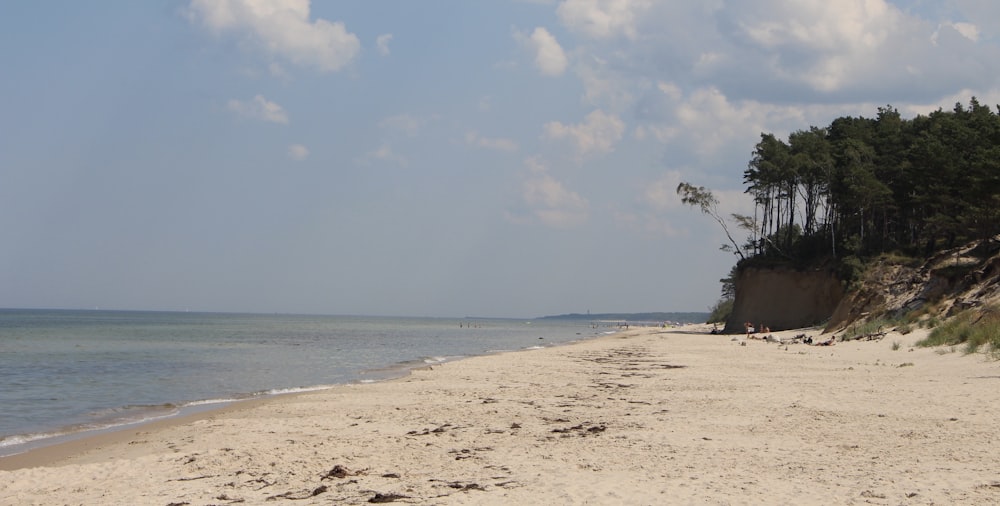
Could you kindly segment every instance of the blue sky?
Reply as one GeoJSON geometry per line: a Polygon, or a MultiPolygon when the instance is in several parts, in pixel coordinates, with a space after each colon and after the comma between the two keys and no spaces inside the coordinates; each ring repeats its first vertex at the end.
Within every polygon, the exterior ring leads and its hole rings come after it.
{"type": "Polygon", "coordinates": [[[740,181],[760,132],[782,135],[844,115],[874,116],[877,107],[892,103],[907,117],[977,98],[985,104],[1000,104],[1000,4],[991,1],[771,0],[676,2],[650,0],[468,1],[407,2],[272,0],[108,1],[7,2],[0,7],[0,229],[0,307],[95,308],[436,316],[528,317],[569,312],[702,311],[714,303],[734,258],[718,249],[727,240],[712,220],[680,205],[674,190],[681,180],[714,189],[724,212],[753,213],[740,181]]]}

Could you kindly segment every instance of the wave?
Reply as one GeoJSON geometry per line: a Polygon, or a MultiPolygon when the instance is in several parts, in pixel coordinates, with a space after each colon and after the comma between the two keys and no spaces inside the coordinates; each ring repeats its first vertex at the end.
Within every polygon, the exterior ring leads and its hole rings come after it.
{"type": "MultiPolygon", "coordinates": [[[[21,434],[4,437],[0,437],[0,450],[5,448],[28,444],[35,441],[66,435],[69,432],[57,431],[59,432],[43,433],[37,433],[21,434]]],[[[21,452],[7,453],[0,452],[0,456],[15,454],[21,452]]]]}
{"type": "Polygon", "coordinates": [[[173,417],[182,413],[182,407],[172,404],[160,404],[162,405],[146,406],[133,405],[96,411],[90,414],[94,421],[72,425],[49,431],[10,435],[0,438],[0,457],[19,454],[33,449],[104,432],[111,431],[173,417]]]}
{"type": "Polygon", "coordinates": [[[268,390],[261,393],[262,396],[281,395],[311,392],[325,390],[335,387],[335,385],[315,385],[317,386],[284,388],[280,388],[268,390]]]}
{"type": "Polygon", "coordinates": [[[90,421],[48,431],[0,436],[0,457],[15,455],[41,447],[143,424],[212,409],[238,402],[265,397],[318,391],[332,388],[333,384],[302,387],[278,388],[255,393],[230,397],[196,400],[177,404],[169,403],[150,405],[130,405],[93,411],[87,415],[90,421]]]}

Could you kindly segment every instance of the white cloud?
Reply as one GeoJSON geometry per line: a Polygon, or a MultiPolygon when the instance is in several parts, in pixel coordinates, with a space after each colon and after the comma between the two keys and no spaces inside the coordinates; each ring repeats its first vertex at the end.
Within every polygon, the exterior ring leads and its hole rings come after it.
{"type": "Polygon", "coordinates": [[[978,26],[972,23],[956,22],[951,25],[960,33],[968,39],[974,42],[980,41],[980,30],[978,26]]]}
{"type": "Polygon", "coordinates": [[[246,34],[263,49],[272,54],[288,60],[297,65],[313,67],[326,72],[340,70],[351,62],[360,51],[360,43],[357,36],[347,31],[343,23],[320,19],[310,21],[310,0],[191,0],[188,12],[190,18],[201,23],[214,32],[220,34],[230,32],[246,34]]]}
{"type": "Polygon", "coordinates": [[[530,45],[535,53],[535,65],[543,75],[552,77],[562,75],[566,70],[568,63],[567,57],[563,49],[560,45],[556,38],[543,27],[536,27],[530,38],[530,45]]]}
{"type": "MultiPolygon", "coordinates": [[[[683,170],[668,170],[659,178],[645,185],[638,194],[635,208],[629,211],[615,210],[614,219],[618,225],[641,234],[654,236],[673,237],[687,235],[691,222],[692,213],[697,214],[697,210],[682,204],[680,196],[676,192],[677,185],[690,175],[699,171],[688,168],[683,170]]],[[[732,213],[753,216],[753,199],[740,189],[731,190],[712,188],[712,192],[718,201],[718,213],[727,219],[732,213]]],[[[733,223],[727,224],[739,242],[742,233],[733,223]]],[[[704,221],[697,221],[699,227],[704,221]]]]}
{"type": "Polygon", "coordinates": [[[409,163],[407,159],[400,155],[396,154],[388,143],[384,143],[376,149],[367,153],[360,157],[355,159],[355,162],[360,165],[370,165],[376,162],[385,162],[402,167],[406,167],[409,163]]]}
{"type": "Polygon", "coordinates": [[[691,142],[693,147],[702,155],[707,155],[720,148],[735,138],[751,138],[759,132],[758,123],[761,119],[757,114],[761,111],[751,102],[733,104],[718,90],[713,88],[697,89],[674,110],[680,131],[685,133],[685,140],[691,142]]]}
{"type": "Polygon", "coordinates": [[[600,110],[595,110],[587,115],[584,123],[573,125],[565,125],[556,121],[548,123],[544,126],[544,134],[547,138],[559,140],[569,140],[576,148],[578,155],[583,156],[591,154],[604,154],[612,152],[616,143],[621,140],[625,127],[624,122],[615,115],[608,114],[600,110]]]}
{"type": "Polygon", "coordinates": [[[951,7],[938,9],[959,18],[923,19],[913,12],[917,10],[926,15],[927,6],[914,7],[911,2],[876,0],[706,0],[702,2],[672,2],[613,0],[564,0],[557,10],[565,28],[578,35],[573,53],[573,68],[584,86],[584,103],[623,116],[649,92],[644,81],[672,81],[688,94],[699,88],[715,88],[732,101],[750,100],[765,104],[874,102],[884,104],[936,100],[962,87],[977,89],[995,87],[1000,52],[995,34],[999,27],[1000,3],[978,0],[957,0],[951,7]]]}
{"type": "Polygon", "coordinates": [[[673,237],[679,234],[668,213],[681,207],[680,199],[676,194],[676,188],[682,179],[681,172],[674,170],[669,170],[658,179],[644,186],[637,196],[637,208],[632,211],[616,210],[613,216],[619,225],[638,233],[659,236],[673,237]]]}
{"type": "Polygon", "coordinates": [[[858,73],[864,70],[875,54],[891,49],[890,41],[906,29],[904,16],[901,11],[881,0],[843,0],[836,2],[820,1],[773,0],[766,2],[741,3],[736,10],[727,10],[723,14],[749,46],[773,55],[768,67],[780,77],[806,83],[816,90],[823,92],[837,91],[858,77],[858,73]]]}
{"type": "MultiPolygon", "coordinates": [[[[692,167],[711,177],[738,179],[761,131],[783,136],[792,130],[825,125],[840,115],[874,115],[877,107],[891,104],[904,113],[947,108],[974,95],[986,104],[1000,87],[1000,49],[996,32],[1000,3],[983,0],[961,0],[941,10],[946,17],[927,15],[926,3],[868,0],[707,0],[699,2],[564,0],[557,11],[564,28],[577,37],[573,40],[572,71],[583,87],[581,103],[628,125],[639,149],[659,151],[649,156],[666,165],[692,167]]],[[[619,146],[612,135],[591,134],[598,122],[570,123],[562,116],[544,126],[544,138],[572,143],[580,154],[607,153],[619,146]]],[[[620,147],[614,157],[631,155],[620,147]]]]}
{"type": "Polygon", "coordinates": [[[273,62],[268,65],[268,71],[272,76],[286,81],[290,79],[289,73],[285,70],[283,66],[276,62],[273,62]]]}
{"type": "Polygon", "coordinates": [[[634,131],[635,137],[640,140],[654,139],[661,143],[665,143],[679,136],[682,132],[680,127],[669,125],[639,125],[634,131]]]}
{"type": "Polygon", "coordinates": [[[674,170],[669,170],[657,180],[647,185],[640,194],[640,198],[643,204],[656,211],[660,212],[679,207],[681,203],[680,198],[675,191],[682,180],[681,172],[674,170]]]}
{"type": "Polygon", "coordinates": [[[881,0],[841,0],[837,2],[820,1],[778,0],[767,2],[772,11],[761,12],[761,1],[739,11],[740,17],[736,23],[750,40],[763,47],[797,46],[825,52],[837,52],[875,49],[885,42],[901,20],[901,12],[881,0]]]}
{"type": "Polygon", "coordinates": [[[967,39],[973,42],[977,42],[980,37],[980,32],[979,27],[971,23],[953,22],[944,23],[932,34],[931,39],[932,44],[938,46],[942,28],[949,28],[954,30],[967,39]]]}
{"type": "Polygon", "coordinates": [[[393,34],[382,34],[377,37],[376,42],[376,46],[380,54],[387,57],[390,53],[389,44],[393,38],[393,34]]]}
{"type": "Polygon", "coordinates": [[[955,0],[951,5],[963,15],[965,20],[975,20],[977,24],[977,29],[980,35],[986,37],[996,37],[1000,28],[1000,4],[994,0],[955,0]]]}
{"type": "Polygon", "coordinates": [[[743,158],[742,164],[758,140],[760,132],[771,132],[783,138],[792,130],[807,128],[811,125],[826,125],[835,117],[843,115],[856,115],[862,112],[874,111],[878,103],[861,108],[856,104],[819,104],[813,105],[777,104],[751,100],[732,100],[715,87],[708,87],[695,89],[681,96],[675,87],[669,83],[659,85],[648,101],[661,100],[648,108],[656,112],[644,118],[634,131],[635,139],[661,144],[674,164],[682,157],[685,165],[701,165],[702,171],[717,170],[732,172],[733,166],[719,166],[723,161],[743,158]]]}
{"type": "Polygon", "coordinates": [[[557,12],[562,22],[569,27],[586,35],[598,39],[604,39],[621,36],[631,39],[637,38],[637,24],[641,16],[653,3],[649,0],[566,0],[558,7],[557,12]]]}
{"type": "MultiPolygon", "coordinates": [[[[721,29],[718,33],[728,65],[717,65],[706,74],[729,94],[745,93],[737,90],[755,90],[759,96],[764,89],[782,90],[786,99],[800,98],[805,101],[866,99],[878,102],[907,100],[917,97],[939,96],[955,86],[984,84],[992,80],[993,72],[983,69],[995,67],[996,47],[980,43],[985,39],[981,27],[965,20],[923,19],[913,12],[916,8],[904,2],[880,0],[747,0],[742,2],[729,1],[713,15],[721,29]]],[[[921,13],[930,7],[919,7],[921,13]]]]}
{"type": "Polygon", "coordinates": [[[670,82],[659,82],[656,86],[657,90],[663,93],[664,95],[673,100],[678,100],[682,98],[683,92],[679,86],[674,83],[670,82]]]}
{"type": "Polygon", "coordinates": [[[533,158],[525,161],[530,173],[522,185],[522,198],[531,216],[543,225],[555,228],[573,228],[585,223],[589,214],[589,204],[587,200],[575,192],[568,189],[548,173],[548,168],[540,160],[533,158]]]}
{"type": "Polygon", "coordinates": [[[674,237],[681,235],[681,231],[676,228],[671,220],[666,217],[650,213],[640,214],[630,212],[614,211],[613,216],[615,221],[619,226],[640,234],[654,236],[674,237]]]}
{"type": "Polygon", "coordinates": [[[472,131],[466,133],[465,140],[467,144],[476,147],[500,151],[513,152],[518,150],[518,145],[516,141],[504,138],[488,138],[479,136],[477,132],[472,131]]]}
{"type": "Polygon", "coordinates": [[[911,118],[917,115],[928,115],[939,109],[950,110],[957,103],[967,104],[971,97],[976,96],[978,101],[982,104],[1000,104],[1000,88],[995,88],[987,90],[974,90],[967,88],[962,88],[951,94],[932,102],[923,103],[893,104],[899,111],[902,116],[911,118]]]}
{"type": "Polygon", "coordinates": [[[263,96],[258,94],[250,101],[241,101],[234,99],[230,100],[227,104],[228,109],[234,112],[241,117],[266,121],[282,124],[289,124],[288,113],[278,104],[267,100],[263,96]]]}
{"type": "Polygon", "coordinates": [[[613,110],[624,110],[635,101],[634,88],[636,81],[633,75],[622,74],[620,67],[609,65],[608,61],[598,55],[592,55],[577,66],[576,72],[582,83],[584,88],[583,102],[594,107],[607,107],[613,110]]]}
{"type": "Polygon", "coordinates": [[[288,156],[293,160],[300,161],[304,160],[308,157],[310,153],[307,147],[303,145],[299,144],[291,144],[288,149],[288,156]]]}

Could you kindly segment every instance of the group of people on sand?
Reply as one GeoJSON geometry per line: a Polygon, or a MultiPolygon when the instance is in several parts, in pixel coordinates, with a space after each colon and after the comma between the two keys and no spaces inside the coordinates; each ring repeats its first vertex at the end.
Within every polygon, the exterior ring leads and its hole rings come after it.
{"type": "MultiPolygon", "coordinates": [[[[759,327],[754,327],[752,322],[747,321],[745,324],[745,328],[747,335],[747,339],[752,339],[757,338],[756,335],[758,332],[764,335],[769,334],[771,329],[767,326],[761,323],[759,327]]],[[[759,337],[762,339],[764,337],[759,337]]]]}
{"type": "Polygon", "coordinates": [[[800,342],[814,346],[831,346],[836,342],[836,337],[832,336],[826,340],[822,341],[814,341],[811,337],[801,334],[790,340],[779,340],[770,335],[771,331],[767,325],[761,324],[756,328],[752,322],[748,321],[745,324],[745,327],[747,339],[759,339],[768,341],[772,341],[784,343],[793,342],[800,342]]]}
{"type": "Polygon", "coordinates": [[[830,346],[834,345],[836,338],[835,336],[830,336],[827,340],[821,341],[814,341],[811,337],[807,337],[802,341],[806,344],[814,346],[830,346]]]}

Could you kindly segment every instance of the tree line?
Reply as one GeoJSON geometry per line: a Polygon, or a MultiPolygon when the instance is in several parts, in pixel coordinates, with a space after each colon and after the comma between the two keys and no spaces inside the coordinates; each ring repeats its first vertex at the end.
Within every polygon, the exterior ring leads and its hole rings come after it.
{"type": "Polygon", "coordinates": [[[729,220],[718,213],[716,200],[709,190],[682,182],[677,189],[684,203],[698,207],[721,223],[730,242],[722,248],[734,252],[741,261],[762,257],[809,263],[829,258],[842,263],[846,259],[861,259],[892,251],[919,258],[964,242],[994,238],[1000,231],[1000,105],[993,110],[973,97],[966,106],[958,102],[951,111],[939,110],[907,120],[891,105],[878,108],[875,118],[840,116],[826,126],[795,131],[785,139],[763,132],[742,177],[747,191],[756,206],[752,216],[734,215],[729,220]],[[733,223],[748,234],[745,243],[735,241],[726,223],[733,223]]]}
{"type": "Polygon", "coordinates": [[[972,98],[968,106],[959,103],[950,111],[940,110],[906,120],[891,106],[879,107],[875,117],[838,117],[827,126],[795,131],[785,141],[769,133],[762,133],[743,176],[746,192],[752,196],[755,206],[754,216],[732,215],[734,222],[749,234],[745,244],[737,244],[715,207],[716,201],[709,190],[682,182],[678,189],[685,203],[696,206],[722,223],[731,243],[723,249],[732,250],[741,258],[764,255],[806,260],[821,257],[869,256],[895,250],[909,255],[924,256],[962,241],[990,238],[1000,233],[1000,105],[995,111],[972,98]]]}

